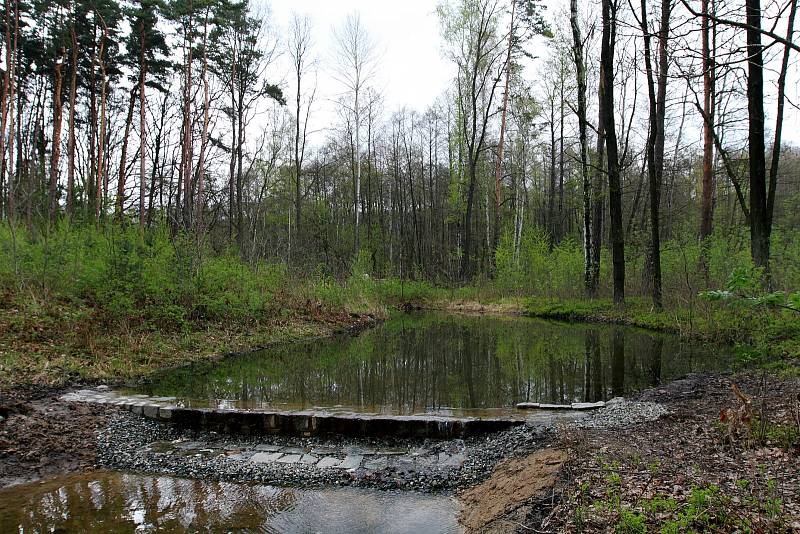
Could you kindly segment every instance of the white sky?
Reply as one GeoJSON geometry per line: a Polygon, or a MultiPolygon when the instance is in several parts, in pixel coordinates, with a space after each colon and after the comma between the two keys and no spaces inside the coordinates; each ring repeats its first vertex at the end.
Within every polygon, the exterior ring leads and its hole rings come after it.
{"type": "MultiPolygon", "coordinates": [[[[319,59],[317,96],[312,116],[311,130],[317,130],[309,141],[315,146],[325,141],[325,128],[335,125],[338,120],[332,100],[344,90],[334,78],[330,60],[334,49],[333,30],[341,25],[348,13],[359,12],[363,25],[377,44],[380,59],[374,85],[383,96],[384,111],[389,113],[402,107],[423,111],[449,87],[455,68],[443,56],[438,17],[435,12],[438,0],[260,0],[271,7],[272,14],[271,21],[277,26],[282,39],[281,48],[285,50],[287,30],[292,12],[310,16],[312,23],[312,53],[319,59]]],[[[784,138],[787,143],[800,144],[800,114],[787,104],[784,128],[784,138]]],[[[791,99],[798,98],[797,53],[793,61],[796,73],[791,74],[786,92],[791,99]]],[[[565,8],[567,0],[546,0],[548,19],[552,20],[557,11],[565,8]]],[[[772,130],[773,102],[766,102],[767,132],[772,130]]],[[[527,78],[535,83],[536,69],[528,67],[527,78]]],[[[288,75],[290,68],[289,63],[281,63],[280,69],[288,75]]],[[[286,83],[287,88],[292,95],[292,83],[286,83]]]]}
{"type": "MultiPolygon", "coordinates": [[[[285,40],[292,12],[310,16],[312,24],[312,54],[318,58],[318,86],[312,119],[315,124],[312,129],[324,128],[324,122],[336,121],[333,99],[345,90],[334,77],[331,60],[335,45],[332,31],[342,25],[348,13],[356,12],[360,14],[362,24],[377,45],[378,65],[373,85],[383,96],[384,110],[390,112],[404,106],[423,111],[449,86],[454,71],[453,66],[443,57],[435,0],[270,0],[274,22],[280,26],[280,32],[285,40]]],[[[319,138],[311,141],[316,144],[323,140],[319,138]]],[[[290,91],[294,91],[293,83],[289,83],[290,91]]]]}

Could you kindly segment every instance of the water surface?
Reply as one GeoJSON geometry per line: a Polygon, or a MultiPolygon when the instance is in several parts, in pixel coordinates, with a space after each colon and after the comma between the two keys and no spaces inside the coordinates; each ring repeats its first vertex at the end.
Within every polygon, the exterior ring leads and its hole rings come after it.
{"type": "Polygon", "coordinates": [[[39,483],[16,486],[0,491],[0,533],[62,532],[102,533],[181,532],[231,532],[356,534],[377,532],[401,534],[462,532],[456,521],[458,506],[454,498],[405,492],[388,492],[350,488],[322,490],[300,490],[274,487],[100,471],[82,475],[66,476],[39,483]]]}
{"type": "Polygon", "coordinates": [[[697,371],[725,370],[728,360],[716,350],[685,343],[676,337],[622,326],[565,324],[518,317],[470,316],[439,313],[401,314],[357,337],[343,337],[287,344],[209,364],[191,366],[163,374],[139,391],[153,395],[177,397],[182,405],[196,407],[233,407],[249,409],[320,409],[390,414],[435,413],[441,415],[491,416],[513,414],[515,404],[522,401],[555,403],[592,402],[628,394],[697,371]]]}

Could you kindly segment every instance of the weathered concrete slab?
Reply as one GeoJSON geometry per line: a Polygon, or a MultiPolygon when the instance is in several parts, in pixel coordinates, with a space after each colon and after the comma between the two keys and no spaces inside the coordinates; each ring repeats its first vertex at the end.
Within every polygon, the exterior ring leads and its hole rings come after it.
{"type": "Polygon", "coordinates": [[[255,450],[261,452],[276,452],[280,450],[282,448],[279,446],[264,444],[259,444],[254,447],[255,450]]]}
{"type": "Polygon", "coordinates": [[[250,460],[257,463],[268,463],[275,462],[283,456],[282,453],[257,453],[250,457],[250,460]]]}
{"type": "Polygon", "coordinates": [[[339,466],[339,467],[343,469],[350,470],[357,469],[361,464],[363,460],[363,456],[359,455],[347,455],[339,466]]]}
{"type": "Polygon", "coordinates": [[[325,457],[317,463],[317,467],[322,468],[335,468],[340,466],[342,460],[332,457],[325,457]]]}
{"type": "Polygon", "coordinates": [[[568,405],[564,404],[552,404],[532,402],[523,402],[515,404],[517,409],[526,410],[585,410],[605,407],[606,403],[602,401],[598,402],[580,402],[572,403],[568,405]]]}
{"type": "Polygon", "coordinates": [[[575,410],[581,410],[596,409],[604,407],[606,403],[602,401],[596,402],[572,403],[571,407],[575,410]]]}

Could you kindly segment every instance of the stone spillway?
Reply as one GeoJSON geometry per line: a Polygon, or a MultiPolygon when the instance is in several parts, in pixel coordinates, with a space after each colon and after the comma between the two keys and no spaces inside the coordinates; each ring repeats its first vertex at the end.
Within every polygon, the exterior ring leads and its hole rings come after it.
{"type": "Polygon", "coordinates": [[[448,417],[432,414],[396,415],[320,410],[278,411],[226,408],[199,408],[182,406],[175,397],[155,397],[142,394],[124,395],[102,386],[96,389],[86,389],[69,392],[60,398],[65,401],[112,405],[150,419],[172,424],[182,428],[213,431],[222,433],[248,435],[279,434],[306,436],[333,434],[358,436],[393,437],[412,437],[445,439],[460,438],[497,431],[525,424],[525,418],[448,417]]]}

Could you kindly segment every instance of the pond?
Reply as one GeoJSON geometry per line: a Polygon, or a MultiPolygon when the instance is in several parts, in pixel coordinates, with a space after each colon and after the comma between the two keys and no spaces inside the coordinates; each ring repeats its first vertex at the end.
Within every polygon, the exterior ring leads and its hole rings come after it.
{"type": "Polygon", "coordinates": [[[45,482],[16,486],[0,491],[0,532],[115,532],[239,532],[294,533],[324,532],[330,534],[385,532],[399,534],[425,532],[452,533],[461,531],[456,518],[459,508],[456,500],[452,497],[348,488],[321,490],[304,490],[124,473],[98,471],[82,475],[59,477],[45,482]]]}
{"type": "Polygon", "coordinates": [[[398,314],[379,326],[356,337],[345,336],[276,346],[209,364],[201,364],[166,372],[134,392],[177,398],[179,406],[196,407],[293,410],[318,409],[399,415],[423,413],[450,416],[513,416],[515,404],[523,401],[552,403],[593,402],[625,395],[694,372],[726,370],[729,363],[724,350],[690,344],[676,337],[627,327],[604,325],[577,325],[517,317],[478,316],[437,313],[398,314]]]}

